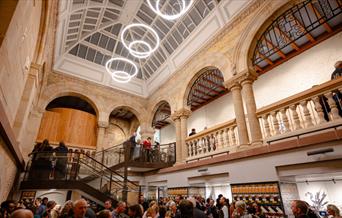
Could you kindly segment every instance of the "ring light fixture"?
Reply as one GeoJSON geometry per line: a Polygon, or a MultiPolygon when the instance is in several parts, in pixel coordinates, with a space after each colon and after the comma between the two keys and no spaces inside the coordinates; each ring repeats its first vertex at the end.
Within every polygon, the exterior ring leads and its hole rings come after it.
{"type": "Polygon", "coordinates": [[[127,25],[123,30],[121,34],[121,41],[125,48],[129,50],[130,54],[138,58],[145,58],[151,55],[154,51],[158,49],[160,43],[160,39],[157,33],[154,29],[147,25],[140,23],[135,23],[133,24],[127,25]],[[150,32],[151,32],[153,36],[156,41],[156,45],[152,48],[152,47],[148,42],[141,40],[134,40],[128,44],[125,42],[124,37],[125,33],[131,28],[135,28],[133,27],[140,27],[146,29],[150,32]],[[144,46],[147,47],[148,51],[144,51],[144,52],[133,49],[134,46],[138,46],[139,44],[144,46]]]}
{"type": "Polygon", "coordinates": [[[180,12],[177,14],[166,14],[161,12],[160,9],[160,0],[157,0],[155,6],[152,5],[151,0],[147,0],[147,2],[150,8],[158,15],[168,20],[172,20],[176,19],[180,17],[189,10],[192,4],[193,4],[193,0],[189,0],[191,1],[186,5],[186,0],[180,0],[182,1],[181,8],[182,8],[180,12]]]}
{"type": "Polygon", "coordinates": [[[126,58],[122,58],[116,57],[118,58],[112,58],[107,61],[105,66],[107,71],[111,76],[114,81],[121,83],[125,83],[129,82],[132,78],[136,76],[138,72],[138,69],[135,63],[132,61],[126,58]],[[132,65],[134,69],[134,71],[132,75],[131,75],[127,72],[120,70],[115,70],[111,69],[110,65],[116,61],[120,61],[128,63],[132,65]]]}

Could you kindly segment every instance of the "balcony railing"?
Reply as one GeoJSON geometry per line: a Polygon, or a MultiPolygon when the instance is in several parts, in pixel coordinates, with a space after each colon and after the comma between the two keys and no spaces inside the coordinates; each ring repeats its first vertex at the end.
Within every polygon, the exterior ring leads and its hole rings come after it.
{"type": "Polygon", "coordinates": [[[342,78],[333,80],[314,87],[310,89],[287,98],[265,107],[261,108],[256,112],[259,119],[260,126],[264,140],[268,141],[272,139],[291,135],[309,131],[313,129],[319,129],[325,126],[333,125],[334,123],[342,121],[341,105],[342,101],[341,97],[342,87],[342,78]]]}
{"type": "Polygon", "coordinates": [[[188,154],[188,161],[199,159],[209,156],[224,153],[234,152],[239,144],[237,127],[235,119],[230,121],[229,121],[191,136],[186,139],[186,142],[188,154]]]}
{"type": "MultiPolygon", "coordinates": [[[[175,161],[175,150],[176,148],[175,143],[167,143],[169,144],[153,145],[151,150],[147,153],[144,148],[140,145],[135,149],[133,154],[128,159],[129,164],[136,163],[141,163],[168,164],[172,165],[175,161]]],[[[96,153],[95,158],[98,161],[104,164],[105,166],[110,167],[121,164],[125,162],[126,155],[127,150],[125,149],[130,147],[129,141],[121,144],[114,146],[108,149],[103,150],[96,153]]]]}
{"type": "MultiPolygon", "coordinates": [[[[336,125],[341,125],[342,121],[342,77],[316,86],[312,88],[257,110],[257,116],[259,121],[264,143],[270,141],[301,134],[326,128],[336,125]]],[[[237,126],[235,120],[232,120],[216,126],[191,136],[186,139],[186,143],[188,154],[187,161],[202,159],[224,153],[231,153],[236,151],[239,144],[237,126]]]]}

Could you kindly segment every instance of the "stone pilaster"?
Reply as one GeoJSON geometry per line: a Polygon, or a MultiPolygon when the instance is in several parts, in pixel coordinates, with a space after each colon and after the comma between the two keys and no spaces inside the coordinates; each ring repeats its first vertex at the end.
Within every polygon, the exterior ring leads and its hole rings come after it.
{"type": "Polygon", "coordinates": [[[30,70],[27,78],[21,99],[20,104],[17,111],[13,127],[16,138],[19,143],[21,142],[22,136],[26,126],[29,114],[32,108],[31,106],[33,103],[34,99],[37,94],[38,80],[38,76],[42,70],[42,65],[35,64],[31,64],[30,70]]]}
{"type": "Polygon", "coordinates": [[[182,158],[181,153],[181,122],[180,117],[176,112],[172,114],[171,113],[171,118],[174,122],[176,131],[176,163],[180,163],[182,158]]]}
{"type": "Polygon", "coordinates": [[[240,83],[242,87],[242,90],[243,98],[245,101],[246,108],[247,112],[247,116],[250,130],[251,141],[252,145],[258,145],[262,144],[262,135],[258,119],[256,113],[256,106],[252,83],[257,79],[257,74],[253,71],[249,70],[241,75],[239,79],[240,79],[240,83]]]}
{"type": "Polygon", "coordinates": [[[151,127],[147,127],[149,128],[141,128],[140,132],[141,138],[142,141],[148,138],[149,137],[151,137],[151,141],[153,145],[154,141],[154,138],[155,130],[151,127]]]}
{"type": "Polygon", "coordinates": [[[225,82],[225,86],[232,92],[233,99],[234,109],[237,125],[239,138],[240,146],[245,146],[249,144],[249,141],[247,129],[245,118],[244,110],[241,92],[241,86],[234,76],[232,79],[225,82]]]}
{"type": "Polygon", "coordinates": [[[97,147],[96,145],[97,150],[102,150],[104,147],[104,141],[106,128],[108,128],[109,124],[108,122],[104,121],[98,121],[98,125],[97,138],[97,147]]]}
{"type": "Polygon", "coordinates": [[[178,111],[178,113],[180,118],[181,136],[181,161],[184,162],[185,162],[188,153],[187,150],[186,142],[185,141],[187,137],[187,120],[191,113],[191,111],[187,109],[183,108],[178,111]]]}

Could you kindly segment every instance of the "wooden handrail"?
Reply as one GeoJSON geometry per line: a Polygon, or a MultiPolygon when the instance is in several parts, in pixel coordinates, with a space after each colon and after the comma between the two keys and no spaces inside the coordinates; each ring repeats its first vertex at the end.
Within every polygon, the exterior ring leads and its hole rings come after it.
{"type": "Polygon", "coordinates": [[[273,103],[267,106],[259,108],[256,113],[257,115],[258,116],[262,114],[268,113],[277,109],[283,108],[294,103],[308,99],[332,89],[336,88],[342,84],[342,77],[340,77],[340,78],[332,80],[329,81],[313,87],[309,89],[291,96],[289,97],[273,103]]]}

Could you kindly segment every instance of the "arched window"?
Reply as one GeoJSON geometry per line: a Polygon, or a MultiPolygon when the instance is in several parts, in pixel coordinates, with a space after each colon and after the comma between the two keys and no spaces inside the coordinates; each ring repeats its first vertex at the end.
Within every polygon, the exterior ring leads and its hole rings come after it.
{"type": "Polygon", "coordinates": [[[159,106],[157,110],[154,115],[154,117],[152,123],[152,127],[154,127],[156,129],[160,129],[165,126],[169,124],[168,118],[169,118],[171,114],[171,110],[170,106],[167,102],[163,101],[159,106]]]}
{"type": "Polygon", "coordinates": [[[264,73],[269,70],[324,40],[340,31],[342,26],[342,4],[340,0],[305,0],[282,13],[270,24],[257,40],[252,59],[252,63],[258,73],[264,73]]]}
{"type": "Polygon", "coordinates": [[[224,79],[221,71],[215,68],[206,68],[194,82],[191,88],[187,98],[187,105],[191,107],[191,110],[195,110],[221,96],[227,92],[227,89],[223,86],[224,79]]]}

